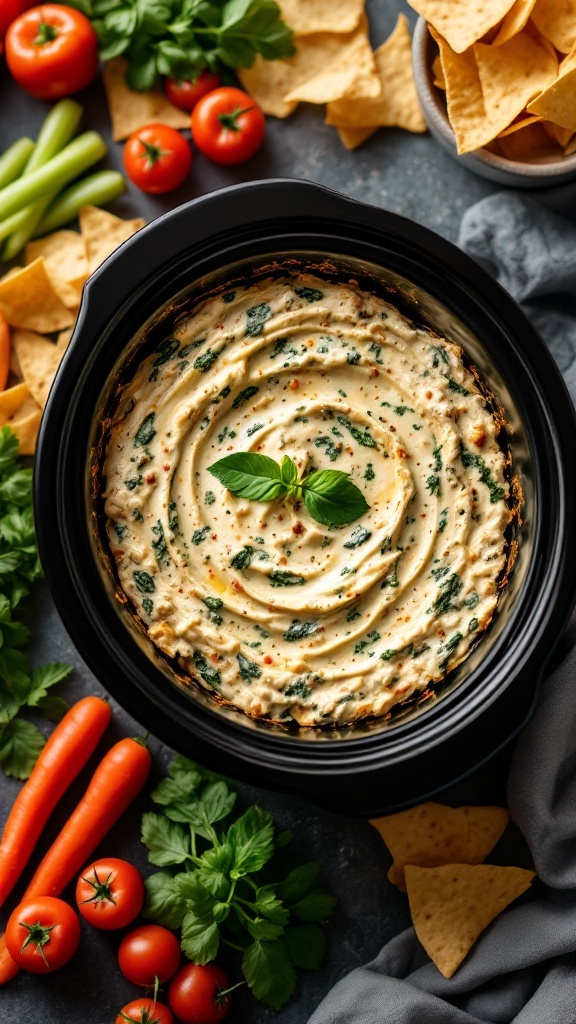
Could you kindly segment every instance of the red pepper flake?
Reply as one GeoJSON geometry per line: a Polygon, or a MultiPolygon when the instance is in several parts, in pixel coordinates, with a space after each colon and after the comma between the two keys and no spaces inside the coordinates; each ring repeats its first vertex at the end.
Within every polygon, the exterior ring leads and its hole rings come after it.
{"type": "Polygon", "coordinates": [[[375,367],[371,369],[371,376],[375,378],[379,377],[380,373],[379,369],[375,367]]]}
{"type": "Polygon", "coordinates": [[[446,636],[446,634],[444,630],[440,629],[437,631],[437,635],[441,637],[442,638],[446,636]]]}
{"type": "Polygon", "coordinates": [[[124,556],[124,552],[122,549],[118,549],[114,551],[114,555],[117,560],[119,560],[124,556]]]}
{"type": "Polygon", "coordinates": [[[291,390],[297,390],[299,387],[299,380],[295,378],[290,381],[290,382],[289,386],[291,390]]]}
{"type": "Polygon", "coordinates": [[[232,587],[237,593],[241,593],[243,592],[243,588],[239,581],[234,579],[230,582],[232,587]]]}
{"type": "Polygon", "coordinates": [[[218,534],[214,533],[210,535],[212,540],[216,540],[217,539],[217,535],[218,534]]]}
{"type": "Polygon", "coordinates": [[[287,563],[287,558],[284,556],[282,556],[279,560],[279,564],[282,565],[286,565],[287,563]]]}
{"type": "Polygon", "coordinates": [[[145,479],[146,479],[146,483],[150,484],[154,484],[156,481],[155,473],[154,475],[153,473],[148,475],[145,479]]]}
{"type": "Polygon", "coordinates": [[[293,534],[299,535],[303,533],[305,528],[304,527],[302,523],[298,522],[292,527],[293,534]]]}
{"type": "Polygon", "coordinates": [[[169,464],[165,464],[163,467],[163,470],[167,472],[169,472],[171,467],[170,466],[169,464]]]}
{"type": "Polygon", "coordinates": [[[273,664],[273,659],[271,656],[267,655],[264,659],[265,664],[269,665],[273,664]]]}

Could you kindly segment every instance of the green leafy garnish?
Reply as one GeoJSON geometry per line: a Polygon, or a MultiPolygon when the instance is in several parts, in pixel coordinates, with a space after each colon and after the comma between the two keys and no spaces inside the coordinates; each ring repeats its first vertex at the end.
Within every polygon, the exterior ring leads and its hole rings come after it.
{"type": "Polygon", "coordinates": [[[121,54],[128,60],[126,79],[131,88],[140,91],[148,90],[160,84],[161,76],[196,80],[204,67],[216,72],[223,67],[234,68],[251,67],[257,53],[269,61],[289,56],[294,52],[291,31],[282,20],[278,4],[271,0],[156,0],[71,0],[71,5],[91,18],[100,43],[100,58],[105,62],[121,54]]]}
{"type": "Polygon", "coordinates": [[[370,509],[362,493],[350,479],[350,474],[335,470],[319,470],[299,480],[297,467],[288,456],[284,456],[281,464],[267,456],[248,452],[237,452],[225,457],[207,468],[232,494],[256,501],[270,501],[282,496],[295,501],[303,500],[310,515],[321,524],[334,526],[345,525],[357,519],[370,509]]]}
{"type": "Polygon", "coordinates": [[[168,777],[163,779],[152,794],[160,813],[145,813],[142,820],[142,837],[151,863],[162,869],[147,879],[144,916],[166,927],[181,931],[181,944],[184,954],[198,964],[209,963],[224,946],[238,951],[245,980],[255,997],[278,1011],[293,994],[297,981],[296,969],[315,970],[321,966],[326,940],[320,924],[330,917],[336,900],[324,890],[318,865],[311,863],[280,871],[276,852],[292,839],[289,833],[277,834],[271,815],[254,804],[240,814],[235,813],[236,794],[226,780],[177,755],[168,767],[168,777]]]}
{"type": "Polygon", "coordinates": [[[71,670],[70,666],[57,662],[32,670],[27,657],[21,649],[28,642],[29,630],[16,616],[16,609],[30,591],[30,585],[42,575],[35,538],[32,503],[32,470],[18,458],[18,439],[6,425],[0,432],[0,767],[6,774],[19,779],[27,779],[46,740],[37,726],[18,715],[23,708],[38,708],[51,721],[58,721],[69,708],[64,701],[47,693],[52,687],[66,677],[71,670]]]}

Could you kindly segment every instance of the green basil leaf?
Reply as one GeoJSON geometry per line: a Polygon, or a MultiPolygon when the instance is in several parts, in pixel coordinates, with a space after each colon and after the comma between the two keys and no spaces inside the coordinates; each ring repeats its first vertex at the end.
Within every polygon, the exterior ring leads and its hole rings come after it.
{"type": "Polygon", "coordinates": [[[315,520],[325,525],[345,525],[359,518],[370,508],[363,494],[349,478],[348,474],[335,470],[320,470],[303,479],[303,495],[307,510],[315,520]]]}
{"type": "Polygon", "coordinates": [[[314,892],[305,896],[290,908],[291,912],[302,921],[309,922],[319,922],[327,920],[332,913],[337,899],[326,893],[314,892]]]}
{"type": "Polygon", "coordinates": [[[286,493],[286,486],[281,477],[280,467],[272,458],[256,453],[249,453],[239,452],[227,456],[208,467],[208,471],[220,481],[232,494],[252,500],[259,501],[267,501],[286,493]]]}
{"type": "Polygon", "coordinates": [[[227,838],[234,852],[234,871],[238,877],[258,871],[272,858],[274,850],[274,826],[272,816],[256,805],[251,807],[229,827],[227,838]]]}
{"type": "Polygon", "coordinates": [[[282,460],[280,469],[282,480],[288,485],[295,484],[298,480],[298,470],[294,462],[289,457],[285,455],[282,460]]]}
{"type": "Polygon", "coordinates": [[[188,911],[183,919],[181,947],[186,956],[197,964],[203,965],[211,961],[216,957],[219,946],[219,933],[218,924],[210,918],[197,917],[192,911],[188,911]]]}
{"type": "Polygon", "coordinates": [[[291,870],[287,877],[281,882],[275,884],[275,891],[277,896],[281,899],[289,903],[295,902],[310,892],[312,888],[316,887],[320,881],[320,866],[315,862],[311,862],[299,866],[291,870]]]}
{"type": "Polygon", "coordinates": [[[38,757],[45,744],[46,740],[35,725],[21,718],[17,718],[5,725],[0,732],[0,766],[7,775],[22,780],[27,779],[30,775],[38,757]]]}
{"type": "Polygon", "coordinates": [[[141,52],[130,50],[128,55],[129,59],[129,64],[126,73],[126,81],[129,87],[137,91],[148,91],[158,84],[160,80],[160,76],[156,64],[156,56],[154,51],[141,52]]]}
{"type": "Polygon", "coordinates": [[[257,940],[245,951],[242,964],[243,973],[254,996],[277,1011],[288,1001],[295,991],[296,983],[296,974],[294,968],[290,962],[286,948],[280,940],[270,942],[257,940]]]}
{"type": "Polygon", "coordinates": [[[186,907],[178,889],[178,880],[184,876],[179,875],[175,877],[165,872],[158,872],[145,879],[145,889],[146,897],[142,913],[144,917],[173,930],[180,928],[186,911],[186,907]]]}
{"type": "Polygon", "coordinates": [[[291,927],[286,929],[284,937],[290,959],[299,968],[307,970],[317,970],[321,967],[325,952],[326,942],[325,932],[317,925],[312,924],[291,927]]]}
{"type": "Polygon", "coordinates": [[[162,815],[150,812],[143,814],[141,835],[142,841],[148,850],[148,858],[151,863],[161,867],[184,863],[190,855],[190,841],[189,834],[178,824],[172,822],[162,815]]]}

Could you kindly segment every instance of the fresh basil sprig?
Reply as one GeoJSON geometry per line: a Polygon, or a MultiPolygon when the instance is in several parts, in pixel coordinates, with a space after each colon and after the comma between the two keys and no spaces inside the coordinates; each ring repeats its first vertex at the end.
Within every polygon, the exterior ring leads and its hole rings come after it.
{"type": "Polygon", "coordinates": [[[100,43],[100,58],[106,61],[123,54],[128,60],[127,81],[130,87],[139,91],[147,90],[158,84],[162,75],[194,81],[205,67],[217,72],[223,66],[235,69],[251,66],[257,53],[269,60],[290,56],[294,51],[291,31],[282,20],[279,5],[273,0],[172,0],[69,0],[71,5],[91,18],[100,43]]]}
{"type": "Polygon", "coordinates": [[[147,848],[149,861],[161,869],[146,879],[145,917],[174,930],[181,930],[181,946],[186,957],[201,965],[213,960],[225,946],[241,954],[241,970],[253,996],[278,1011],[292,997],[297,981],[296,968],[315,970],[321,966],[325,947],[325,934],[321,924],[330,918],[336,901],[324,888],[319,867],[315,862],[299,864],[289,870],[282,848],[291,843],[291,833],[277,831],[271,814],[254,804],[240,814],[235,811],[236,794],[228,781],[177,754],[168,767],[168,777],[163,778],[151,796],[160,810],[142,815],[142,840],[147,848]]]}
{"type": "Polygon", "coordinates": [[[234,495],[261,502],[283,497],[296,501],[303,500],[309,513],[316,521],[329,526],[339,526],[349,524],[364,514],[370,507],[358,487],[351,481],[348,473],[331,469],[317,471],[299,480],[297,467],[288,456],[284,456],[281,465],[268,456],[246,452],[237,452],[225,457],[208,467],[208,471],[214,476],[234,495]]]}

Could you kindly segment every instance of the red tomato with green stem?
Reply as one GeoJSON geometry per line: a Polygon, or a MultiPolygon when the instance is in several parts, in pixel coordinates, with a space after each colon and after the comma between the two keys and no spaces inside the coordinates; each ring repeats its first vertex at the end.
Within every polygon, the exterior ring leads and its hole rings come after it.
{"type": "Polygon", "coordinates": [[[18,966],[33,973],[48,973],[58,969],[68,962],[77,950],[81,934],[79,918],[70,906],[62,900],[47,896],[27,901],[19,905],[11,915],[6,926],[5,939],[7,950],[11,957],[18,966]]]}
{"type": "Polygon", "coordinates": [[[142,925],[125,936],[120,945],[118,955],[119,966],[124,976],[135,984],[147,987],[154,986],[156,977],[161,985],[172,978],[180,965],[180,948],[178,940],[174,933],[159,925],[142,925]]]}
{"type": "Polygon", "coordinates": [[[157,1002],[153,999],[146,997],[135,999],[130,1003],[123,1007],[116,1017],[116,1024],[132,1024],[133,1021],[137,1024],[173,1024],[173,1015],[170,1009],[163,1004],[157,1002]]]}
{"type": "Polygon", "coordinates": [[[197,103],[203,96],[221,86],[221,76],[217,73],[213,73],[205,68],[200,73],[195,81],[185,80],[180,81],[167,77],[164,82],[164,90],[167,97],[172,104],[183,110],[191,112],[197,103]]]}
{"type": "Polygon", "coordinates": [[[124,165],[127,175],[135,185],[145,192],[153,194],[161,194],[171,191],[181,185],[189,175],[192,161],[192,152],[188,143],[179,132],[168,126],[158,123],[145,126],[133,133],[126,142],[124,150],[124,165]]]}
{"type": "Polygon", "coordinates": [[[198,149],[207,157],[217,163],[227,165],[237,164],[245,161],[255,154],[262,144],[265,136],[266,126],[264,115],[253,99],[243,91],[232,87],[223,87],[217,89],[200,99],[192,111],[191,122],[192,138],[198,149]]]}
{"type": "Polygon", "coordinates": [[[93,863],[83,871],[77,882],[76,891],[76,901],[79,911],[83,918],[96,928],[107,930],[123,928],[132,923],[141,911],[146,896],[142,877],[136,868],[126,861],[118,858],[105,858],[93,863]]]}
{"type": "Polygon", "coordinates": [[[98,39],[89,19],[79,11],[62,5],[48,3],[28,10],[11,23],[6,35],[6,60],[12,76],[24,90],[39,99],[57,99],[73,94],[88,85],[96,75],[98,68],[98,39]]]}
{"type": "Polygon", "coordinates": [[[191,963],[182,967],[171,981],[168,994],[170,1006],[181,1024],[215,1024],[226,1016],[230,1007],[230,992],[239,985],[230,986],[225,971],[212,962],[202,966],[191,963]]]}

